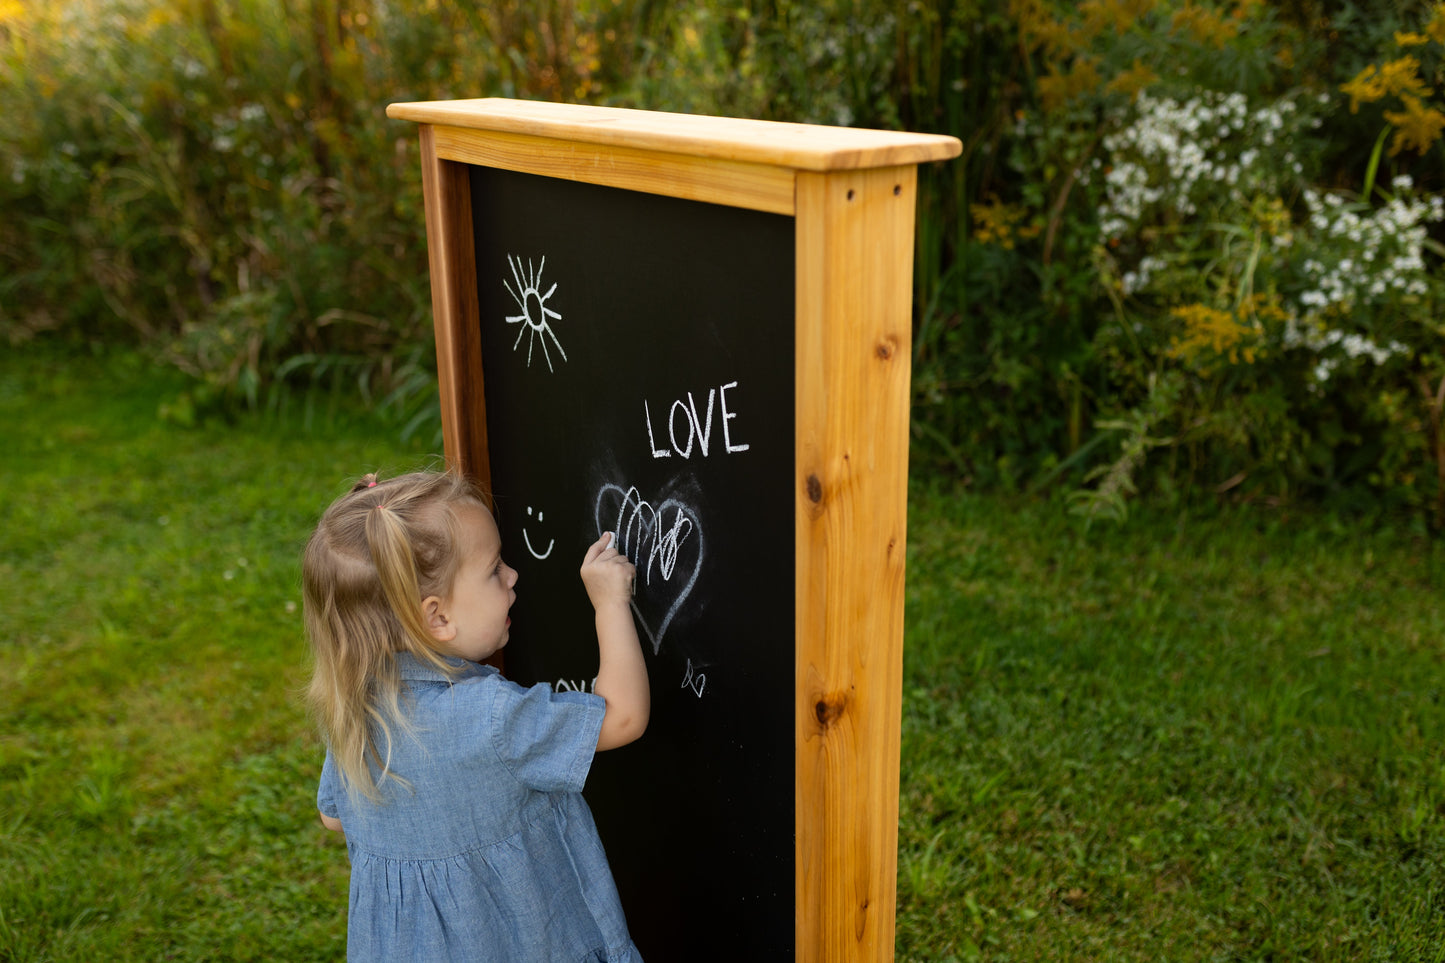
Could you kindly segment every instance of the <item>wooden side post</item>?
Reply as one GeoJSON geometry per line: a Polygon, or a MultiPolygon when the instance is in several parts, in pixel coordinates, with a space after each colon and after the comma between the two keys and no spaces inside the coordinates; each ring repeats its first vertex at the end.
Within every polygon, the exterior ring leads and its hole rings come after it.
{"type": "Polygon", "coordinates": [[[441,159],[437,153],[435,127],[423,124],[419,132],[426,229],[436,341],[439,390],[445,451],[451,468],[463,472],[489,492],[490,478],[481,358],[478,299],[470,187],[466,164],[441,159]]]}
{"type": "Polygon", "coordinates": [[[908,166],[797,175],[796,502],[796,947],[799,963],[892,960],[894,949],[909,406],[912,252],[916,167],[908,166]]]}

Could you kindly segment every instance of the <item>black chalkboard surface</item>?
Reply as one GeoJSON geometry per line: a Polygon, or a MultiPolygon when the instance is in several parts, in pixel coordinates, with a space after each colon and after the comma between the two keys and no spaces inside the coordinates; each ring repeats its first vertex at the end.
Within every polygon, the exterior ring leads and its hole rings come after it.
{"type": "Polygon", "coordinates": [[[491,484],[506,558],[520,573],[504,672],[519,683],[590,689],[598,665],[592,611],[577,572],[585,549],[602,531],[616,531],[638,570],[635,611],[652,685],[651,727],[637,744],[597,756],[585,791],[609,855],[635,941],[649,961],[786,960],[794,956],[794,220],[790,217],[472,165],[470,181],[491,484]]]}

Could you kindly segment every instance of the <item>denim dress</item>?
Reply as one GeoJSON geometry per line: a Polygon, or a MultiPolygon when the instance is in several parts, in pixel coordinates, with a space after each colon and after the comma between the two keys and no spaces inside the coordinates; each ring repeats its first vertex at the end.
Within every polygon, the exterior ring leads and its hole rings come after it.
{"type": "Polygon", "coordinates": [[[545,683],[526,689],[504,679],[494,668],[449,659],[461,672],[452,678],[402,652],[397,657],[403,685],[403,703],[417,734],[393,733],[390,768],[408,784],[389,778],[380,784],[381,803],[348,792],[328,751],[317,796],[319,811],[342,822],[351,865],[347,953],[348,961],[496,961],[500,963],[639,963],[600,839],[581,791],[595,751],[606,703],[599,696],[573,692],[555,693],[545,683]]]}

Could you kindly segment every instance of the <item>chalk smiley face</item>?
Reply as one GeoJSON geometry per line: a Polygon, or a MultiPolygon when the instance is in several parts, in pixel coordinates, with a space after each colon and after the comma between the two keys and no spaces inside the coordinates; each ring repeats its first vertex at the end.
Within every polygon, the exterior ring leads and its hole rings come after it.
{"type": "MultiPolygon", "coordinates": [[[[522,530],[525,545],[529,553],[537,560],[544,560],[549,556],[555,545],[555,539],[549,540],[546,549],[540,552],[534,547],[525,525],[522,530]]],[[[543,522],[543,513],[538,511],[535,517],[539,524],[543,522]]],[[[528,517],[533,515],[533,508],[528,505],[527,510],[528,517]]],[[[540,542],[540,535],[538,541],[540,542]]]]}

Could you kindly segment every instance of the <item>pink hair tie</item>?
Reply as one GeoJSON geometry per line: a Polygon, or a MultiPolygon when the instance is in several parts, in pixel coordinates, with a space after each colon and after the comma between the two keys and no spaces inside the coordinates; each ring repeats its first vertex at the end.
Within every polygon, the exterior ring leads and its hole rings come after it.
{"type": "Polygon", "coordinates": [[[377,481],[373,480],[367,483],[367,487],[372,488],[376,487],[377,481]]]}

